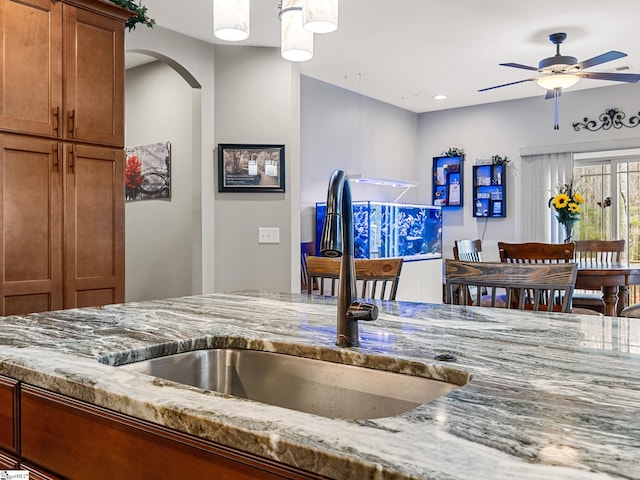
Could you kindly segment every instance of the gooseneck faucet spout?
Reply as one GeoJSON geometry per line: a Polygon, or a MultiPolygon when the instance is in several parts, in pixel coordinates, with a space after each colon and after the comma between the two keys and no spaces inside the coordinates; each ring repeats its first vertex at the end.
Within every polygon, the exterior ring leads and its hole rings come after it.
{"type": "Polygon", "coordinates": [[[376,305],[356,301],[356,280],[354,256],[354,235],[352,201],[349,183],[343,170],[335,170],[330,179],[328,188],[326,214],[322,232],[320,251],[322,255],[330,257],[341,257],[339,284],[338,292],[337,333],[336,346],[351,347],[359,346],[358,320],[375,320],[379,312],[376,305]]]}

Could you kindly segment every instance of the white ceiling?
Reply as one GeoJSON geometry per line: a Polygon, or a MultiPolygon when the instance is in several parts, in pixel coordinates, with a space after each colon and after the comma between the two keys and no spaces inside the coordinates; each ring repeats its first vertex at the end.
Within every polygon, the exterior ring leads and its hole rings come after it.
{"type": "MultiPolygon", "coordinates": [[[[594,67],[588,71],[613,71],[617,68],[629,67],[628,73],[640,73],[640,40],[638,36],[640,21],[640,0],[340,0],[339,27],[336,32],[315,36],[314,59],[300,65],[303,74],[418,113],[534,96],[545,94],[533,81],[480,93],[477,89],[533,77],[536,72],[500,66],[499,63],[510,62],[536,66],[540,59],[554,55],[555,47],[548,41],[548,34],[564,31],[569,35],[560,52],[584,60],[610,50],[618,50],[629,54],[625,58],[594,67]],[[431,97],[440,93],[448,95],[448,100],[436,101],[431,97]]],[[[141,0],[158,25],[211,43],[229,43],[216,40],[212,33],[212,0],[141,0]]],[[[238,45],[279,47],[278,0],[251,0],[251,36],[238,45]]],[[[615,82],[583,79],[573,90],[611,85],[615,82]]]]}

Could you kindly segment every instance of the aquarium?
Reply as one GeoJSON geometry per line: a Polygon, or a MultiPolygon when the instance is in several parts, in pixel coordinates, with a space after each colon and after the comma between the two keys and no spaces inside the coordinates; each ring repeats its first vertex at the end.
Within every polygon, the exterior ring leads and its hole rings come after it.
{"type": "MultiPolygon", "coordinates": [[[[402,257],[405,261],[438,258],[442,258],[442,234],[441,207],[435,206],[367,201],[353,201],[354,233],[354,248],[355,258],[373,258],[402,257]]],[[[320,241],[326,210],[326,203],[316,203],[316,254],[320,255],[320,241]]]]}

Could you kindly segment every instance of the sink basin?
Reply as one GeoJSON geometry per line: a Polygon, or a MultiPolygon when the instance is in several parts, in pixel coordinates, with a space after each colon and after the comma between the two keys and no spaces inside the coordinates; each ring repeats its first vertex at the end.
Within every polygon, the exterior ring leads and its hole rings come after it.
{"type": "Polygon", "coordinates": [[[233,348],[219,348],[193,351],[150,359],[117,367],[122,369],[154,376],[175,382],[282,407],[332,418],[355,419],[370,419],[398,415],[439,397],[459,387],[459,385],[422,377],[277,353],[233,348]]]}

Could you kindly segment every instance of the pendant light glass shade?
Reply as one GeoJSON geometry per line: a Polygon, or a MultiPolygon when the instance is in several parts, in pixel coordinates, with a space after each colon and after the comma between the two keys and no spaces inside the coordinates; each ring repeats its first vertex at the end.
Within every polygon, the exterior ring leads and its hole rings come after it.
{"type": "Polygon", "coordinates": [[[291,61],[300,62],[310,60],[313,55],[313,33],[303,28],[302,19],[302,0],[284,0],[280,14],[281,22],[281,54],[284,59],[291,61]]]}
{"type": "Polygon", "coordinates": [[[305,29],[314,33],[327,33],[335,31],[338,26],[338,0],[304,0],[303,5],[303,24],[305,29]]]}
{"type": "Polygon", "coordinates": [[[247,39],[250,33],[250,0],[213,0],[213,11],[214,35],[221,40],[232,41],[239,41],[247,39]]]}

